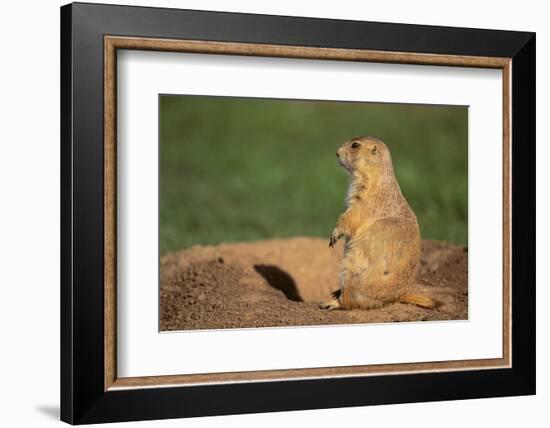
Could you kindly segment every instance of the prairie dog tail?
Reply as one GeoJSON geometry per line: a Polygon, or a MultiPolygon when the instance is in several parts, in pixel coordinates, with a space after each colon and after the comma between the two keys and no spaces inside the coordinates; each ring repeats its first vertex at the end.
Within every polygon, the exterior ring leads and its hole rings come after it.
{"type": "Polygon", "coordinates": [[[416,294],[405,294],[400,296],[398,300],[401,303],[413,304],[425,308],[430,309],[435,307],[435,301],[428,297],[422,295],[416,294]]]}

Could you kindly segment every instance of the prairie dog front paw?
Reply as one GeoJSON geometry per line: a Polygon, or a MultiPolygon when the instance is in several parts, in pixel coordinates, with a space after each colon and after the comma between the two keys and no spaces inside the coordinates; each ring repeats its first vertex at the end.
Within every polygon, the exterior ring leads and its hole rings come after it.
{"type": "Polygon", "coordinates": [[[343,235],[339,230],[338,228],[335,228],[332,233],[330,238],[329,245],[330,248],[333,248],[336,243],[343,235]]]}

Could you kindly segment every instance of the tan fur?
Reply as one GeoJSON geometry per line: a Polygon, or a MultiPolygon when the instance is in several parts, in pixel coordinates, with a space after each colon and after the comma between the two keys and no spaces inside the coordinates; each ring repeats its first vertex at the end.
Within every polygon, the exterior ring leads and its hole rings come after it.
{"type": "Polygon", "coordinates": [[[334,300],[320,305],[323,309],[370,309],[379,307],[391,302],[399,301],[426,307],[433,307],[433,301],[427,297],[408,294],[409,287],[415,279],[420,261],[420,237],[418,223],[415,215],[402,194],[394,174],[390,153],[385,144],[375,137],[355,137],[341,145],[337,152],[338,159],[343,168],[350,174],[350,184],[346,200],[347,209],[339,218],[330,239],[331,248],[341,236],[346,238],[344,254],[340,270],[340,288],[334,294],[334,300]]]}
{"type": "Polygon", "coordinates": [[[414,294],[407,294],[400,296],[399,303],[404,303],[413,304],[425,308],[430,309],[435,307],[435,302],[430,297],[414,294]]]}

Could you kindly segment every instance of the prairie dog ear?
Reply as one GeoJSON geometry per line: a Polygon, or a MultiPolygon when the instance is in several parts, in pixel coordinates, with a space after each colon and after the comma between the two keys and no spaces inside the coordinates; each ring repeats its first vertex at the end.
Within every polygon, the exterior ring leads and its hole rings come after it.
{"type": "Polygon", "coordinates": [[[369,162],[373,164],[377,164],[385,162],[385,158],[386,158],[384,150],[384,146],[377,143],[375,143],[370,146],[366,152],[366,160],[369,162]]]}

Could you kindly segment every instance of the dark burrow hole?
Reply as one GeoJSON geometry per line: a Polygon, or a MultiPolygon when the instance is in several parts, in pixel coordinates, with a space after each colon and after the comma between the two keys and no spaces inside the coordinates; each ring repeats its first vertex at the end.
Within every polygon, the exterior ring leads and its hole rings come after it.
{"type": "Polygon", "coordinates": [[[302,302],[303,300],[299,294],[295,281],[287,272],[274,265],[260,265],[254,265],[254,268],[268,283],[272,287],[283,292],[287,299],[298,302],[302,302]]]}

